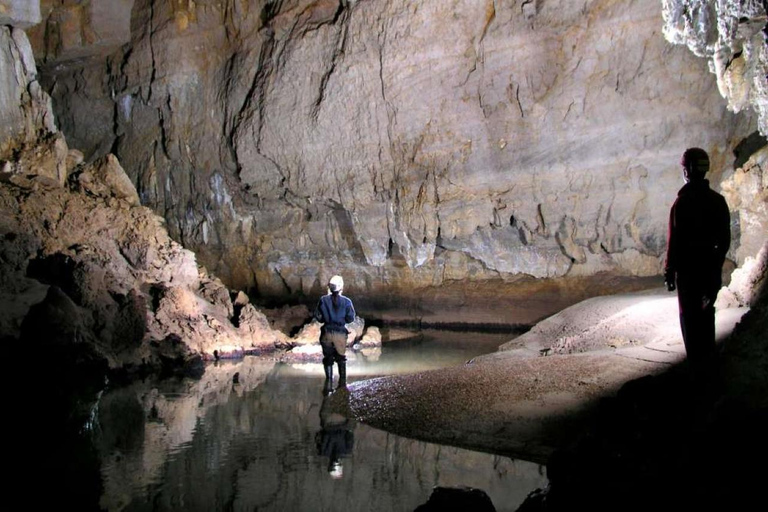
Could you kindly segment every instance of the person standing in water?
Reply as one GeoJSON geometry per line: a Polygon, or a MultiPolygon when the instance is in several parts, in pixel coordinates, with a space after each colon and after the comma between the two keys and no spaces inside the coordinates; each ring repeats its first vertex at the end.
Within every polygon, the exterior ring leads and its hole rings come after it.
{"type": "Polygon", "coordinates": [[[351,300],[342,294],[344,284],[342,276],[335,275],[330,280],[328,287],[329,293],[320,299],[314,313],[314,318],[322,324],[320,340],[323,354],[323,362],[326,378],[323,392],[330,393],[333,389],[333,366],[334,362],[338,364],[339,372],[339,387],[346,387],[346,348],[348,332],[346,324],[353,322],[355,318],[355,311],[351,300]]]}
{"type": "Polygon", "coordinates": [[[725,258],[730,245],[730,216],[728,206],[723,196],[710,189],[708,180],[704,178],[710,167],[709,157],[703,149],[691,148],[685,151],[681,161],[686,184],[681,188],[670,212],[668,244],[665,272],[665,283],[670,292],[677,288],[681,329],[688,360],[695,365],[700,366],[710,361],[715,349],[715,300],[722,283],[721,273],[725,258]]]}

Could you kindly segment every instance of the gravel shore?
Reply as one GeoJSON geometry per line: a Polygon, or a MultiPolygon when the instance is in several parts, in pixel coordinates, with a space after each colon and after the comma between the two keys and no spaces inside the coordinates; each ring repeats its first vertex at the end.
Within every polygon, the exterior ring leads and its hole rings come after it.
{"type": "MultiPolygon", "coordinates": [[[[499,352],[476,358],[461,366],[410,375],[386,377],[351,383],[353,413],[363,422],[403,436],[501,454],[536,462],[545,462],[554,449],[568,440],[600,398],[613,395],[625,382],[644,376],[664,372],[684,359],[684,348],[680,338],[675,297],[662,290],[591,299],[576,305],[542,322],[524,335],[502,346],[499,352]]],[[[718,310],[718,338],[726,337],[746,309],[718,310]]]]}

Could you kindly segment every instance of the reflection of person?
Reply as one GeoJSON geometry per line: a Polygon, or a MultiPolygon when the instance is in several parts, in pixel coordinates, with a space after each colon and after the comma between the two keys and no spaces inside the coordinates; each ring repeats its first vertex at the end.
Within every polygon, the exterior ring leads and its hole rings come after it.
{"type": "Polygon", "coordinates": [[[339,386],[343,388],[346,384],[346,348],[348,332],[346,324],[355,320],[355,311],[351,300],[341,294],[344,285],[342,277],[337,275],[331,278],[329,284],[329,293],[321,298],[315,310],[314,315],[317,320],[323,324],[320,339],[323,355],[323,363],[326,377],[324,391],[332,392],[333,376],[333,365],[335,361],[338,365],[339,371],[339,386]]]}
{"type": "Polygon", "coordinates": [[[715,344],[715,314],[714,303],[722,282],[721,273],[726,254],[730,245],[730,219],[728,206],[723,196],[710,189],[708,180],[703,177],[709,169],[709,158],[706,152],[698,147],[685,150],[681,163],[686,183],[680,190],[670,212],[668,245],[665,272],[665,282],[669,291],[678,290],[678,297],[681,328],[688,359],[692,362],[704,362],[713,355],[715,344]]]}
{"type": "Polygon", "coordinates": [[[351,455],[354,444],[354,436],[353,432],[355,424],[349,405],[349,391],[345,388],[340,388],[336,393],[325,395],[320,411],[320,418],[321,430],[316,434],[315,439],[318,455],[328,457],[329,461],[328,470],[330,476],[335,479],[341,478],[343,474],[342,458],[351,455]]]}

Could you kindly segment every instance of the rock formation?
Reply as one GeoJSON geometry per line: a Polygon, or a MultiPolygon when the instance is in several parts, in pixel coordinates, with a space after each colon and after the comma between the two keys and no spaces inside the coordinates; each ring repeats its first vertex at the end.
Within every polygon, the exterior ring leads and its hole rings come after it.
{"type": "Polygon", "coordinates": [[[695,55],[708,58],[710,70],[716,75],[718,88],[722,96],[727,99],[729,109],[735,113],[751,107],[759,116],[759,129],[764,136],[768,136],[768,47],[766,43],[768,36],[766,5],[764,0],[662,0],[665,25],[663,30],[667,39],[674,43],[685,44],[695,55]]]}
{"type": "MultiPolygon", "coordinates": [[[[219,280],[197,266],[194,255],[169,238],[160,218],[138,203],[137,193],[113,155],[67,171],[64,161],[48,158],[54,167],[41,167],[39,158],[28,164],[27,152],[17,159],[7,162],[0,187],[4,271],[3,302],[17,305],[14,310],[3,309],[3,335],[19,336],[30,342],[62,343],[85,342],[94,346],[114,367],[198,354],[226,353],[275,346],[288,338],[270,328],[265,316],[246,303],[235,318],[229,291],[219,280]],[[63,167],[65,181],[56,178],[63,167]],[[44,301],[25,310],[44,297],[44,301]]],[[[58,152],[67,156],[66,144],[60,135],[53,134],[30,149],[46,158],[58,152]]]]}
{"type": "Polygon", "coordinates": [[[20,338],[24,345],[41,351],[70,352],[82,361],[105,361],[112,369],[145,365],[172,366],[218,352],[222,355],[256,349],[271,349],[287,340],[285,335],[270,328],[266,317],[242,299],[236,315],[227,287],[197,264],[194,255],[170,238],[160,217],[140,204],[139,195],[115,156],[111,154],[84,162],[81,152],[69,149],[63,135],[55,129],[49,98],[39,87],[30,46],[23,29],[0,27],[0,61],[5,69],[0,106],[4,114],[0,142],[0,303],[0,338],[20,338]]]}
{"type": "Polygon", "coordinates": [[[657,276],[665,243],[666,212],[680,183],[678,160],[686,146],[702,146],[712,154],[717,181],[733,167],[732,151],[756,128],[747,110],[738,117],[729,114],[704,61],[663,41],[661,3],[596,0],[578,5],[566,2],[467,0],[452,3],[369,0],[195,1],[112,0],[102,4],[42,0],[44,20],[31,35],[62,129],[89,161],[112,151],[120,158],[143,203],[166,217],[169,232],[230,286],[255,290],[262,299],[317,296],[332,273],[344,273],[357,304],[369,309],[401,308],[403,316],[440,321],[529,322],[602,288],[621,288],[617,276],[657,276]],[[494,301],[475,310],[493,309],[489,319],[469,316],[467,282],[494,301]],[[505,310],[520,309],[535,290],[548,297],[540,309],[516,318],[502,318],[505,310]],[[556,279],[547,290],[538,278],[556,279]]]}

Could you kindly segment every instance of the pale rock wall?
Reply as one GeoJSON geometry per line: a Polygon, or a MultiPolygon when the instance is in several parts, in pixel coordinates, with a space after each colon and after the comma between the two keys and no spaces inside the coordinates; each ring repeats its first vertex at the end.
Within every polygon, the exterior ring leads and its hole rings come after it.
{"type": "Polygon", "coordinates": [[[720,291],[716,307],[754,306],[768,278],[768,147],[764,147],[753,155],[750,159],[722,184],[722,191],[729,205],[737,211],[737,218],[733,219],[739,227],[739,244],[734,252],[735,260],[739,267],[732,273],[730,283],[720,291]]]}
{"type": "Polygon", "coordinates": [[[59,65],[44,48],[46,83],[56,101],[57,117],[68,138],[90,158],[111,151],[117,154],[138,189],[142,203],[165,215],[170,232],[231,286],[256,288],[263,298],[319,294],[330,275],[344,272],[358,298],[384,292],[394,303],[421,290],[461,281],[510,282],[523,277],[657,276],[665,247],[667,211],[681,183],[678,160],[685,147],[701,146],[712,154],[715,184],[733,165],[731,150],[755,128],[749,115],[730,115],[704,62],[664,41],[661,4],[654,2],[592,0],[587,2],[395,1],[286,0],[281,2],[136,0],[131,11],[131,42],[105,60],[97,47],[89,59],[59,65]]]}
{"type": "Polygon", "coordinates": [[[736,213],[732,213],[732,221],[738,225],[739,234],[736,246],[732,252],[734,261],[740,266],[747,258],[756,256],[768,239],[768,147],[764,147],[758,151],[722,183],[722,192],[729,205],[736,213]]]}
{"type": "MultiPolygon", "coordinates": [[[[37,83],[37,68],[26,32],[16,26],[0,26],[0,209],[0,340],[17,343],[26,350],[57,353],[121,369],[145,365],[170,366],[196,362],[217,350],[224,355],[240,354],[249,349],[269,350],[286,343],[287,336],[270,328],[267,318],[244,300],[236,314],[227,287],[197,264],[194,254],[170,238],[161,218],[140,203],[138,192],[114,155],[110,153],[85,161],[81,151],[70,150],[63,134],[54,127],[51,99],[37,83]]],[[[13,19],[9,21],[23,27],[26,22],[13,19]]],[[[0,14],[7,13],[3,2],[0,14]]]]}
{"type": "Polygon", "coordinates": [[[17,146],[37,139],[39,132],[56,132],[50,98],[42,89],[37,79],[37,69],[31,45],[25,33],[21,28],[5,25],[9,20],[2,20],[2,9],[0,9],[0,159],[6,159],[17,146]]]}
{"type": "Polygon", "coordinates": [[[17,27],[21,29],[25,29],[40,23],[41,19],[40,5],[38,0],[0,0],[0,25],[5,25],[17,27]]]}
{"type": "Polygon", "coordinates": [[[716,75],[719,91],[728,102],[729,109],[735,113],[751,107],[758,113],[760,133],[768,137],[768,47],[766,43],[768,36],[766,4],[765,0],[662,0],[664,21],[664,35],[670,42],[687,45],[695,55],[708,58],[710,70],[716,75]]]}

